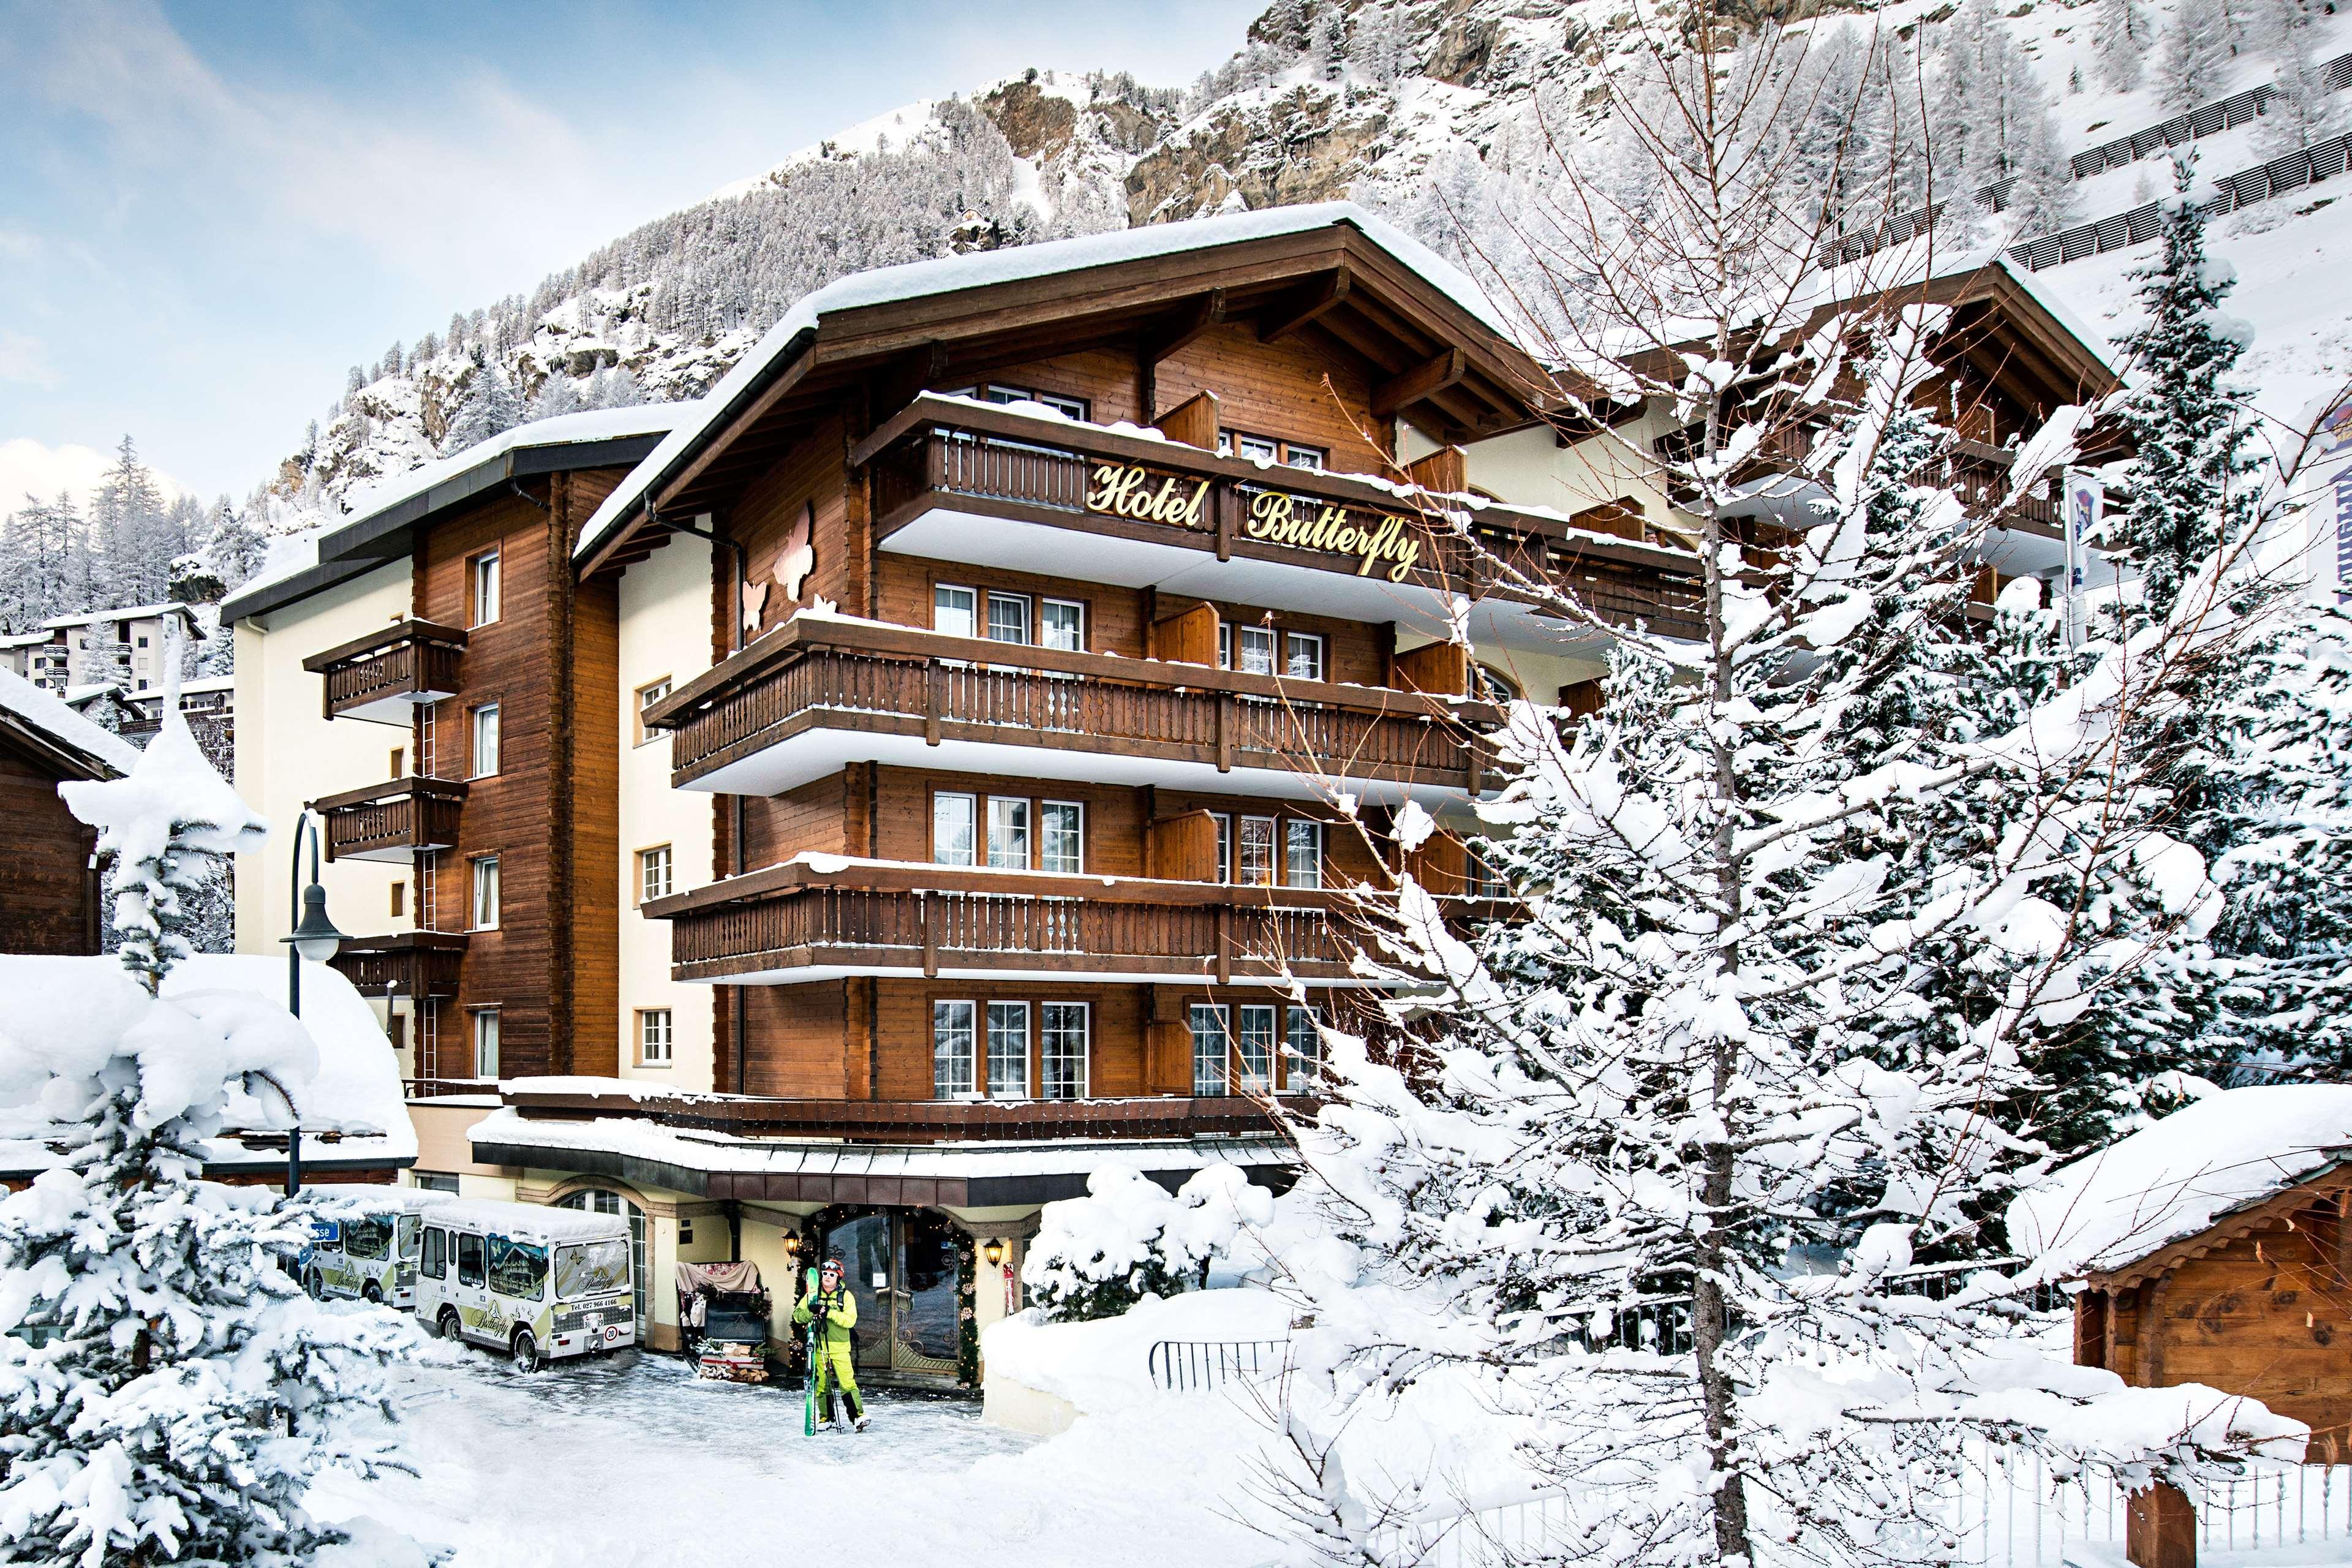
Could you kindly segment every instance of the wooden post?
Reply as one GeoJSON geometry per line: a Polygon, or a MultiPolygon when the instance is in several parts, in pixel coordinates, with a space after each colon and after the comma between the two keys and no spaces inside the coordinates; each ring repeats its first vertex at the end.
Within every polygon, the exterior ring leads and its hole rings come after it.
{"type": "Polygon", "coordinates": [[[2177,1488],[2162,1482],[2131,1495],[2127,1502],[2126,1532],[2126,1558],[2139,1568],[2196,1568],[2196,1511],[2187,1496],[2177,1488]]]}
{"type": "Polygon", "coordinates": [[[935,979],[938,974],[938,940],[933,910],[934,896],[919,891],[918,897],[923,951],[923,972],[925,979],[935,979]]]}
{"type": "Polygon", "coordinates": [[[925,742],[928,746],[937,747],[941,743],[941,731],[945,675],[944,667],[934,658],[926,665],[925,742]]]}
{"type": "Polygon", "coordinates": [[[1215,532],[1215,558],[1221,563],[1230,561],[1236,526],[1236,515],[1241,502],[1240,492],[1229,482],[1220,479],[1213,486],[1212,495],[1215,532]]]}
{"type": "Polygon", "coordinates": [[[1215,970],[1216,982],[1220,986],[1231,984],[1233,934],[1233,906],[1229,903],[1219,906],[1217,910],[1215,970]]]}
{"type": "Polygon", "coordinates": [[[1233,765],[1233,736],[1235,700],[1232,693],[1222,691],[1216,694],[1216,765],[1220,773],[1231,773],[1233,765]]]}

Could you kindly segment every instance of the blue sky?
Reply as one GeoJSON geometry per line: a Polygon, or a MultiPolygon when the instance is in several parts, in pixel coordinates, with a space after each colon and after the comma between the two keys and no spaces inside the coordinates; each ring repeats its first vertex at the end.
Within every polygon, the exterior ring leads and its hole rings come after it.
{"type": "Polygon", "coordinates": [[[258,5],[0,1],[0,512],[14,509],[24,488],[75,485],[126,430],[180,488],[243,497],[341,389],[344,369],[445,323],[450,313],[519,290],[637,222],[692,202],[825,135],[913,100],[967,90],[1025,68],[1127,68],[1154,85],[1181,86],[1232,52],[1265,0],[982,4],[866,0],[853,5],[635,4],[618,1],[258,5]]]}

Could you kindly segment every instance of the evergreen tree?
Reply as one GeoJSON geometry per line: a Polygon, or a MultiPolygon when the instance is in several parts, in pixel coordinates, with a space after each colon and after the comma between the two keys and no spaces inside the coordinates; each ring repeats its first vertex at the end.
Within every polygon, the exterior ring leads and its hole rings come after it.
{"type": "Polygon", "coordinates": [[[451,422],[443,445],[444,455],[459,453],[517,426],[521,420],[523,411],[502,371],[494,363],[478,363],[469,383],[467,399],[451,422]]]}
{"type": "Polygon", "coordinates": [[[2179,0],[2163,31],[2156,68],[2156,80],[2162,106],[2174,114],[2189,112],[2218,96],[2231,59],[2231,41],[2228,16],[2218,0],[2179,0]]]}
{"type": "Polygon", "coordinates": [[[51,1110],[58,1163],[0,1203],[0,1268],[15,1284],[0,1303],[0,1443],[10,1461],[0,1481],[0,1538],[10,1559],[124,1568],[165,1561],[254,1563],[303,1561],[340,1536],[304,1507],[313,1479],[331,1465],[373,1475],[384,1453],[347,1440],[345,1420],[362,1408],[393,1415],[380,1371],[412,1342],[412,1331],[387,1311],[329,1307],[307,1299],[281,1263],[308,1243],[310,1208],[260,1187],[230,1188],[201,1180],[205,1140],[217,1133],[230,1092],[297,1096],[317,1068],[316,1047],[285,1011],[239,992],[165,989],[172,969],[190,952],[188,900],[205,885],[205,867],[259,844],[263,826],[208,766],[169,700],[163,727],[127,779],[64,786],[69,806],[100,830],[126,973],[19,994],[0,1052],[0,1077],[51,1110]]]}
{"type": "Polygon", "coordinates": [[[2253,134],[2254,146],[2264,158],[2276,158],[2308,148],[2340,133],[2352,115],[2345,104],[2346,94],[2330,89],[2324,66],[2311,48],[2309,27],[2282,28],[2283,40],[2275,50],[2279,69],[2253,134]]]}

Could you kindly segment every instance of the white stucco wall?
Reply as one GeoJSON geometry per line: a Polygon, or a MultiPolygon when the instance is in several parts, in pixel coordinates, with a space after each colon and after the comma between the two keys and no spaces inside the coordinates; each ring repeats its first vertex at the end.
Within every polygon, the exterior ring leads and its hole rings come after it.
{"type": "MultiPolygon", "coordinates": [[[[302,669],[302,659],[411,614],[411,565],[405,557],[268,615],[236,623],[235,637],[235,783],[245,800],[268,818],[271,831],[264,851],[236,857],[236,947],[241,952],[283,954],[279,942],[297,918],[289,872],[294,823],[306,801],[386,781],[392,748],[410,745],[409,729],[345,718],[330,721],[321,715],[323,677],[302,669]]],[[[413,930],[415,876],[407,864],[345,860],[321,866],[330,917],[346,933],[373,936],[413,930]],[[410,881],[404,917],[390,914],[390,889],[394,881],[410,881]]]]}
{"type": "Polygon", "coordinates": [[[719,796],[670,788],[670,744],[667,735],[635,744],[635,692],[664,677],[678,687],[709,668],[711,596],[709,543],[688,535],[673,535],[665,546],[625,570],[619,586],[620,711],[612,717],[621,756],[618,794],[619,962],[620,1073],[697,1091],[713,1089],[713,987],[671,980],[669,925],[639,913],[638,852],[656,845],[671,846],[674,889],[685,891],[712,881],[713,814],[719,796]],[[668,1068],[638,1067],[638,1011],[667,1006],[673,1012],[674,1061],[668,1068]]]}

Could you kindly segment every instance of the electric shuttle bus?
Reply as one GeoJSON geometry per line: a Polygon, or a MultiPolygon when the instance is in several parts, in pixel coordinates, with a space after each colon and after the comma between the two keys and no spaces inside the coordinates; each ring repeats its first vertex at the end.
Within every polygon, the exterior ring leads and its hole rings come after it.
{"type": "Polygon", "coordinates": [[[625,1217],[509,1202],[459,1199],[430,1208],[422,1217],[415,1301],[419,1320],[438,1334],[509,1353],[520,1370],[534,1370],[548,1362],[618,1349],[635,1342],[635,1304],[630,1230],[625,1217]]]}

